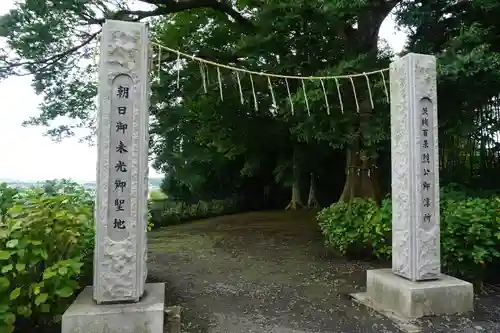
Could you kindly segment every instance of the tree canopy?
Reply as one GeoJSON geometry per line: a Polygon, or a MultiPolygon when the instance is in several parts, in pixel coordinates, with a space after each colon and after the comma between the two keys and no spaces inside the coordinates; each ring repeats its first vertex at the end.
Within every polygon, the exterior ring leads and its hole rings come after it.
{"type": "MultiPolygon", "coordinates": [[[[498,94],[499,72],[498,33],[499,25],[495,18],[500,12],[500,6],[493,0],[448,1],[378,0],[339,0],[317,1],[296,0],[234,1],[200,0],[141,0],[148,8],[139,10],[125,1],[83,0],[25,0],[0,19],[0,35],[6,37],[7,47],[0,55],[0,77],[32,74],[35,91],[44,96],[39,117],[27,120],[27,124],[49,126],[48,134],[56,138],[72,136],[76,127],[94,127],[96,86],[94,56],[100,27],[106,19],[147,20],[151,21],[151,38],[158,43],[204,59],[252,70],[282,74],[331,76],[366,72],[387,67],[394,55],[386,43],[378,38],[381,24],[392,11],[400,28],[407,29],[409,37],[405,51],[436,54],[439,67],[439,112],[442,136],[445,143],[457,135],[465,142],[470,134],[478,137],[483,150],[491,146],[493,136],[498,130],[498,112],[484,109],[498,94]],[[57,127],[51,122],[61,116],[69,117],[71,121],[57,127]]],[[[168,175],[163,185],[170,196],[190,200],[241,195],[266,199],[270,190],[279,206],[289,200],[290,208],[302,206],[302,190],[309,189],[308,205],[314,205],[316,201],[349,200],[355,197],[371,197],[379,200],[389,185],[389,111],[382,76],[358,77],[339,81],[343,100],[339,100],[335,81],[268,79],[221,69],[221,85],[214,66],[202,67],[195,61],[183,61],[179,76],[176,53],[162,52],[160,61],[159,80],[153,82],[151,138],[156,168],[168,175]]]]}

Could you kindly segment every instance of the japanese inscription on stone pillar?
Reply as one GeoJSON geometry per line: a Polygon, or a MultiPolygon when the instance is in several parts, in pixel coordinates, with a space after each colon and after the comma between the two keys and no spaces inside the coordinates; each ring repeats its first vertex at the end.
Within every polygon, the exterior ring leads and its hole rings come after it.
{"type": "Polygon", "coordinates": [[[149,74],[149,51],[148,32],[145,24],[129,22],[108,20],[104,25],[101,40],[99,79],[98,163],[97,170],[97,194],[95,211],[96,229],[96,239],[94,265],[94,298],[97,303],[124,302],[128,301],[137,302],[143,294],[147,272],[146,265],[146,246],[148,170],[149,74]]]}
{"type": "Polygon", "coordinates": [[[420,173],[421,179],[421,194],[422,198],[421,203],[421,207],[422,215],[420,223],[424,229],[428,225],[435,225],[434,206],[436,205],[433,187],[434,176],[435,172],[434,167],[434,156],[433,152],[434,146],[430,146],[434,143],[432,127],[433,120],[429,113],[432,112],[432,101],[425,97],[420,100],[419,107],[421,120],[420,131],[420,137],[421,165],[420,173]]]}
{"type": "Polygon", "coordinates": [[[391,143],[392,177],[392,267],[393,273],[414,281],[438,279],[440,275],[440,245],[438,143],[436,73],[436,62],[433,56],[410,53],[390,65],[391,109],[391,143]]]}
{"type": "Polygon", "coordinates": [[[130,89],[132,86],[132,79],[126,75],[118,75],[113,82],[113,94],[111,97],[111,113],[110,117],[112,126],[110,136],[111,145],[115,150],[110,156],[110,165],[111,163],[110,174],[109,185],[112,189],[109,193],[109,202],[113,204],[113,209],[108,209],[108,224],[107,229],[109,238],[114,241],[122,241],[127,238],[129,225],[130,207],[131,198],[130,194],[130,154],[129,150],[132,142],[131,129],[129,126],[132,122],[131,118],[133,101],[130,98],[130,89]]]}

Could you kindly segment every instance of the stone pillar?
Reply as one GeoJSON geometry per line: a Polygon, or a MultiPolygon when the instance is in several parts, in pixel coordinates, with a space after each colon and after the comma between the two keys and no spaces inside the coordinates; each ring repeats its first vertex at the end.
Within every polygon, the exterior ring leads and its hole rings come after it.
{"type": "Polygon", "coordinates": [[[392,270],[396,274],[413,281],[432,280],[440,277],[440,246],[439,177],[436,63],[435,56],[417,54],[408,54],[390,65],[391,119],[392,212],[392,270]]]}
{"type": "Polygon", "coordinates": [[[99,100],[97,190],[95,209],[96,233],[94,263],[94,285],[84,289],[62,316],[62,333],[69,333],[162,333],[164,329],[164,283],[145,284],[147,275],[146,262],[147,249],[146,238],[148,211],[148,122],[149,97],[150,89],[148,28],[142,23],[107,20],[104,24],[101,39],[99,82],[99,100]]]}
{"type": "Polygon", "coordinates": [[[392,269],[368,270],[366,292],[353,294],[353,298],[364,304],[392,317],[399,317],[399,321],[428,315],[447,314],[454,314],[473,310],[473,287],[471,283],[440,273],[440,235],[438,133],[436,69],[436,60],[434,56],[410,53],[390,65],[391,123],[392,197],[392,269]]]}
{"type": "Polygon", "coordinates": [[[97,191],[95,212],[96,232],[94,267],[94,298],[97,303],[133,301],[137,302],[143,294],[147,272],[146,265],[146,250],[148,173],[149,75],[149,51],[148,30],[145,24],[110,20],[104,24],[101,38],[99,84],[99,101],[97,191]]]}

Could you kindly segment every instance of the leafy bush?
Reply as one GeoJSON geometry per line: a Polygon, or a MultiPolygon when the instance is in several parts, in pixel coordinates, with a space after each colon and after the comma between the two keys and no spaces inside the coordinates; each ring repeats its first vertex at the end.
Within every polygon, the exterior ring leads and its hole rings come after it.
{"type": "Polygon", "coordinates": [[[453,275],[482,279],[486,278],[489,271],[497,266],[500,255],[500,215],[498,198],[467,198],[462,200],[450,199],[445,198],[441,204],[441,255],[443,267],[446,271],[453,275]]]}
{"type": "Polygon", "coordinates": [[[233,213],[238,210],[236,200],[230,199],[223,200],[201,201],[195,204],[177,203],[164,198],[163,200],[150,200],[150,207],[151,223],[156,227],[166,226],[199,219],[233,213]]]}
{"type": "Polygon", "coordinates": [[[59,192],[46,193],[44,189],[34,188],[23,193],[9,210],[5,222],[0,227],[0,332],[12,332],[16,321],[28,321],[34,325],[44,325],[53,320],[54,316],[60,315],[65,309],[70,299],[80,287],[79,282],[83,273],[91,272],[94,234],[92,216],[92,209],[84,190],[80,189],[71,194],[66,194],[59,192]]]}
{"type": "MultiPolygon", "coordinates": [[[[443,271],[453,275],[474,279],[485,279],[491,270],[495,270],[500,267],[500,199],[491,197],[470,197],[462,191],[454,187],[446,187],[441,192],[441,256],[443,271]]],[[[348,255],[352,253],[367,252],[381,259],[391,259],[391,201],[386,198],[379,207],[371,200],[356,199],[349,204],[341,202],[335,203],[319,212],[317,218],[325,239],[326,245],[341,255],[348,255]]]]}
{"type": "Polygon", "coordinates": [[[152,200],[163,200],[167,199],[167,197],[162,191],[158,189],[154,189],[154,190],[149,191],[149,198],[152,200]]]}
{"type": "Polygon", "coordinates": [[[7,215],[8,210],[15,204],[15,200],[17,195],[18,195],[18,190],[14,188],[10,187],[5,183],[1,183],[0,186],[0,223],[5,222],[7,215]]]}
{"type": "Polygon", "coordinates": [[[329,207],[324,209],[319,212],[317,218],[328,245],[337,252],[342,255],[356,255],[367,251],[372,251],[377,255],[385,255],[385,251],[391,251],[387,246],[391,231],[390,226],[385,221],[390,213],[390,203],[387,199],[383,204],[380,210],[374,201],[356,198],[351,203],[339,202],[334,204],[329,207]],[[388,209],[389,213],[381,214],[388,209]]]}

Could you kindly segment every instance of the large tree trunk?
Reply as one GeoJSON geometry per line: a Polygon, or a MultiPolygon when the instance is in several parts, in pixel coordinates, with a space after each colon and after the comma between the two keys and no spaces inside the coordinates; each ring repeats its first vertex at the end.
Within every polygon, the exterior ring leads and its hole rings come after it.
{"type": "Polygon", "coordinates": [[[380,193],[378,183],[376,179],[377,174],[375,171],[376,162],[373,157],[372,151],[370,151],[370,147],[363,147],[362,143],[363,139],[363,134],[366,134],[369,129],[371,117],[371,105],[369,100],[365,100],[360,103],[359,130],[360,134],[358,138],[347,150],[346,155],[346,180],[343,191],[340,198],[340,201],[348,202],[357,197],[362,198],[369,198],[375,200],[375,202],[380,203],[380,193]]]}
{"type": "MultiPolygon", "coordinates": [[[[376,163],[374,149],[367,144],[370,133],[370,128],[372,116],[372,107],[366,91],[362,92],[358,91],[359,103],[359,119],[358,126],[352,129],[352,134],[358,134],[354,143],[346,151],[347,173],[346,180],[340,201],[348,202],[357,197],[374,199],[378,204],[380,201],[380,193],[378,183],[376,179],[378,173],[375,171],[376,163]]],[[[378,51],[378,36],[381,25],[383,21],[391,11],[402,0],[388,0],[374,4],[374,8],[359,16],[358,21],[358,27],[355,29],[348,25],[344,27],[346,32],[345,37],[347,41],[346,45],[353,56],[364,54],[369,58],[376,60],[378,51]]]]}
{"type": "Polygon", "coordinates": [[[353,148],[347,149],[347,171],[346,180],[343,191],[340,198],[340,201],[348,202],[357,197],[362,198],[370,198],[374,200],[378,203],[380,202],[380,197],[378,183],[376,179],[377,175],[374,166],[374,161],[367,157],[359,157],[364,154],[359,149],[353,148]]]}
{"type": "Polygon", "coordinates": [[[293,178],[292,189],[292,197],[290,203],[286,206],[285,210],[296,210],[301,208],[304,206],[301,201],[300,187],[300,183],[299,178],[300,172],[299,165],[297,148],[295,148],[292,159],[293,178]]]}
{"type": "Polygon", "coordinates": [[[316,184],[314,172],[311,172],[310,175],[310,180],[309,193],[307,205],[308,208],[317,208],[318,206],[318,204],[316,196],[316,184]]]}

